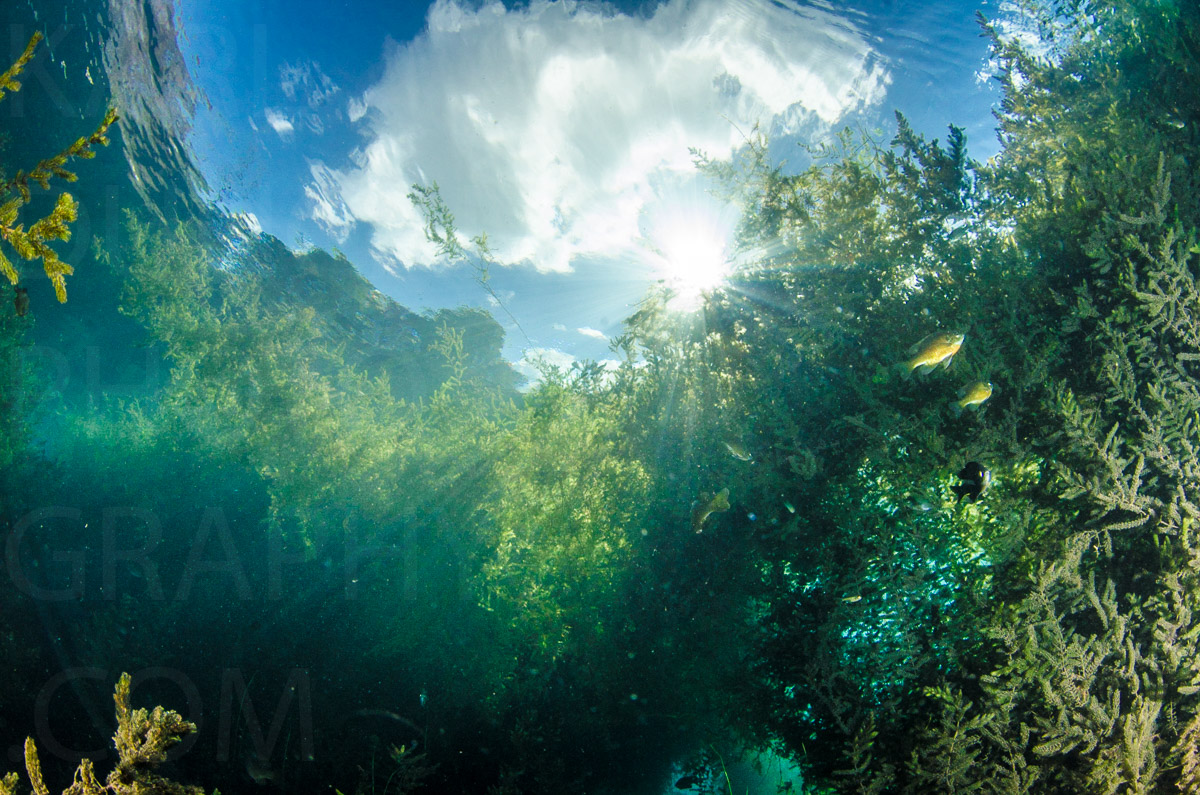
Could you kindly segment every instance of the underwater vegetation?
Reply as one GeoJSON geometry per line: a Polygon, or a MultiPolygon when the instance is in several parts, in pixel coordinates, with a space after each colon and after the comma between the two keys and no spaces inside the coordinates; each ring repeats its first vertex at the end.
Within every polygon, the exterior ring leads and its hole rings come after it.
{"type": "MultiPolygon", "coordinates": [[[[751,152],[741,171],[710,165],[754,205],[779,209],[748,221],[748,234],[794,240],[793,249],[747,278],[763,305],[726,304],[751,351],[782,335],[805,360],[826,362],[825,375],[850,411],[814,399],[811,389],[773,392],[771,405],[811,405],[848,431],[835,439],[799,438],[793,443],[858,469],[824,467],[825,481],[793,503],[807,506],[796,549],[829,549],[800,561],[776,551],[760,662],[762,703],[778,736],[810,764],[809,784],[844,792],[1193,792],[1196,770],[1194,522],[1198,433],[1194,332],[1198,210],[1195,199],[1196,91],[1200,25],[1191,4],[1025,4],[1026,21],[1042,32],[1049,54],[1034,54],[989,26],[1005,95],[998,117],[1003,151],[989,165],[971,162],[952,128],[949,150],[917,138],[902,120],[888,151],[847,137],[800,176],[769,175],[751,152]],[[956,358],[969,379],[987,373],[1004,388],[970,429],[946,424],[931,387],[898,385],[854,350],[894,337],[924,318],[943,327],[968,327],[969,343],[956,358]],[[976,500],[950,505],[937,494],[960,465],[955,494],[976,500]],[[792,306],[799,321],[781,330],[765,307],[792,306]],[[853,273],[867,289],[843,286],[853,273]]],[[[770,383],[768,374],[752,364],[738,382],[770,383]]],[[[940,361],[937,351],[909,361],[908,370],[940,361]]],[[[800,435],[816,421],[796,422],[800,435]]]]}
{"type": "MultiPolygon", "coordinates": [[[[60,153],[39,162],[28,172],[19,170],[10,177],[0,171],[0,236],[25,261],[42,260],[44,272],[53,285],[59,303],[66,302],[65,277],[73,273],[73,268],[62,261],[48,243],[56,240],[65,242],[70,239],[70,224],[76,220],[78,206],[71,194],[64,192],[59,195],[51,212],[26,228],[18,222],[21,208],[32,201],[31,185],[48,191],[52,178],[74,183],[78,177],[65,166],[72,159],[89,159],[95,156],[92,146],[108,145],[107,130],[117,119],[116,109],[109,108],[96,130],[89,136],[80,138],[60,153]]],[[[33,56],[43,36],[40,32],[33,35],[21,56],[7,71],[0,75],[0,100],[9,92],[19,91],[22,85],[17,79],[33,56]]],[[[0,250],[0,272],[16,287],[21,276],[9,258],[0,250]]],[[[24,288],[18,288],[15,299],[17,315],[23,316],[28,309],[28,298],[24,288]]]]}
{"type": "MultiPolygon", "coordinates": [[[[766,138],[756,134],[732,163],[696,159],[743,210],[739,245],[758,254],[693,315],[672,311],[666,290],[648,295],[612,347],[617,365],[545,366],[540,382],[522,394],[500,359],[498,325],[462,312],[427,318],[383,309],[421,333],[400,345],[341,336],[352,323],[295,286],[343,264],[316,255],[227,269],[185,223],[170,231],[131,213],[122,233],[102,244],[127,317],[138,323],[169,376],[135,399],[64,402],[30,370],[13,371],[4,412],[4,521],[45,505],[77,505],[85,518],[127,505],[143,519],[120,527],[122,545],[153,544],[154,569],[124,560],[110,594],[85,593],[36,617],[80,627],[56,665],[180,666],[207,692],[223,689],[213,671],[245,668],[243,702],[292,691],[296,669],[313,672],[314,752],[250,746],[236,764],[218,764],[219,740],[201,727],[181,764],[193,779],[234,792],[252,777],[293,791],[507,793],[729,791],[727,762],[767,749],[801,767],[806,793],[1156,793],[1200,791],[1200,180],[1200,6],[1156,0],[1015,4],[1036,45],[986,21],[1001,89],[1000,154],[987,164],[971,159],[963,131],[951,126],[944,143],[920,136],[899,113],[891,140],[850,129],[808,152],[810,164],[796,174],[771,166],[766,138]]],[[[64,537],[81,550],[111,546],[105,520],[33,529],[28,554],[47,564],[64,537]]],[[[119,710],[126,753],[188,727],[175,713],[119,710]]],[[[429,216],[427,234],[453,256],[469,257],[434,186],[413,195],[429,216]]],[[[18,675],[35,682],[46,661],[19,652],[40,642],[18,625],[0,640],[18,675]]],[[[6,352],[30,343],[14,312],[0,315],[6,352]]],[[[99,791],[90,766],[72,793],[99,791]]],[[[360,284],[362,305],[387,302],[360,284]]],[[[35,751],[27,770],[42,795],[35,751]]]]}
{"type": "MultiPolygon", "coordinates": [[[[71,785],[61,791],[66,795],[99,795],[106,792],[115,795],[139,795],[147,793],[162,793],[166,795],[203,795],[203,788],[178,784],[155,773],[154,768],[166,761],[168,750],[196,730],[196,725],[183,719],[178,713],[157,706],[152,710],[130,708],[131,677],[126,673],[119,678],[114,695],[118,728],[113,738],[119,759],[102,784],[98,778],[91,760],[85,758],[80,762],[71,785]]],[[[34,739],[28,737],[24,746],[26,772],[34,795],[48,795],[50,790],[44,779],[34,739]]],[[[0,791],[7,795],[17,795],[18,773],[8,773],[0,782],[0,791]]]]}

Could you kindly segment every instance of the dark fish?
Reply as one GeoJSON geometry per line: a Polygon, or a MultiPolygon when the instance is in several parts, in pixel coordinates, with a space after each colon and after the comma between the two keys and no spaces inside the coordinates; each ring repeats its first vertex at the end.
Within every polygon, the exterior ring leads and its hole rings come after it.
{"type": "Polygon", "coordinates": [[[957,502],[967,497],[972,503],[983,494],[991,483],[991,472],[979,463],[973,461],[968,463],[958,472],[958,477],[962,482],[951,487],[951,491],[957,495],[957,502]]]}
{"type": "Polygon", "coordinates": [[[29,307],[29,299],[27,289],[23,287],[16,287],[15,290],[14,304],[16,315],[21,318],[27,314],[29,307]]]}
{"type": "Polygon", "coordinates": [[[255,751],[245,758],[245,769],[248,776],[259,786],[278,786],[280,782],[280,776],[269,760],[263,758],[255,751]]]}
{"type": "Polygon", "coordinates": [[[697,775],[686,775],[677,780],[674,786],[678,789],[684,790],[693,788],[700,784],[701,780],[697,775]]]}

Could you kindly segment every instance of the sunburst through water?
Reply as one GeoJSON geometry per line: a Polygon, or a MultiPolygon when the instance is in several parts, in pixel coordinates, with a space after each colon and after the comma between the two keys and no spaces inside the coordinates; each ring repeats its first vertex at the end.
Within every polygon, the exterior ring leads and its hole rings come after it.
{"type": "Polygon", "coordinates": [[[698,309],[705,295],[720,287],[734,270],[733,243],[737,220],[735,208],[704,194],[685,193],[667,197],[647,211],[643,224],[648,263],[658,277],[673,293],[669,306],[674,310],[687,312],[698,309]]]}

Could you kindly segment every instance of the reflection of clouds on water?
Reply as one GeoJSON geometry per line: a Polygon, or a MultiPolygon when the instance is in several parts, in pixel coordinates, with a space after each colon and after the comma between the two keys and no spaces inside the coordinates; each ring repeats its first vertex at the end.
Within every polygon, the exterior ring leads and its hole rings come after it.
{"type": "MultiPolygon", "coordinates": [[[[542,381],[544,370],[555,369],[565,372],[571,371],[573,366],[579,363],[585,363],[589,360],[579,360],[576,356],[555,348],[545,347],[530,347],[524,351],[523,358],[512,366],[527,381],[520,387],[521,391],[529,391],[542,381]]],[[[596,361],[604,370],[602,377],[605,381],[618,369],[621,363],[614,359],[600,359],[596,361]]],[[[581,333],[592,337],[587,332],[596,331],[592,329],[577,329],[581,333]]]]}
{"type": "Polygon", "coordinates": [[[550,367],[568,371],[572,364],[576,361],[576,357],[559,349],[543,347],[531,347],[526,350],[522,359],[514,365],[514,369],[527,380],[523,390],[531,389],[541,381],[543,369],[550,367]]]}
{"type": "MultiPolygon", "coordinates": [[[[1016,43],[1026,52],[1038,59],[1054,62],[1060,57],[1061,53],[1055,52],[1048,41],[1039,32],[1037,20],[1017,3],[1006,0],[1000,3],[999,14],[990,21],[1003,41],[1016,43]]],[[[1002,70],[1000,62],[993,56],[989,56],[983,65],[975,73],[977,83],[983,84],[1000,77],[1002,70]]]]}
{"type": "Polygon", "coordinates": [[[349,98],[347,106],[347,112],[348,120],[352,123],[356,123],[362,119],[366,114],[368,110],[368,106],[366,102],[359,98],[349,98]]]}
{"type": "MultiPolygon", "coordinates": [[[[412,42],[390,46],[384,75],[347,113],[363,120],[367,141],[351,165],[328,173],[355,221],[369,225],[373,246],[382,256],[409,265],[433,263],[436,254],[424,237],[422,221],[407,196],[411,183],[437,181],[464,234],[489,233],[489,243],[503,262],[531,261],[541,270],[566,270],[578,255],[624,250],[637,235],[637,217],[652,195],[655,175],[692,173],[692,145],[722,158],[743,142],[742,132],[757,123],[780,135],[810,124],[829,125],[881,98],[888,76],[866,42],[847,21],[822,10],[789,2],[667,1],[644,19],[609,13],[599,5],[534,2],[522,9],[506,10],[498,2],[473,11],[451,0],[439,0],[430,11],[427,32],[412,42]]],[[[313,219],[329,227],[327,207],[315,201],[313,219]]],[[[342,215],[330,230],[345,235],[342,215]]],[[[332,204],[328,183],[317,193],[332,204]]]]}
{"type": "Polygon", "coordinates": [[[110,0],[108,10],[111,18],[104,30],[103,61],[115,104],[120,108],[119,126],[134,185],[148,206],[164,217],[206,217],[208,213],[199,197],[208,189],[185,143],[191,130],[193,114],[203,99],[191,78],[178,45],[174,5],[168,0],[148,0],[139,4],[110,0]]]}
{"type": "Polygon", "coordinates": [[[324,73],[316,62],[308,61],[296,65],[286,64],[280,68],[280,82],[281,88],[288,99],[301,101],[309,107],[315,109],[323,105],[339,93],[340,89],[328,75],[324,73]]]}
{"type": "MultiPolygon", "coordinates": [[[[308,61],[296,65],[286,64],[280,68],[280,87],[285,97],[295,104],[288,109],[289,115],[309,131],[318,136],[324,134],[326,127],[326,122],[322,114],[331,112],[327,107],[331,101],[342,90],[328,75],[323,72],[318,64],[312,61],[308,61]]],[[[336,107],[331,111],[335,116],[342,113],[336,107]]]]}
{"type": "Polygon", "coordinates": [[[335,176],[331,170],[321,162],[310,163],[311,181],[304,188],[305,194],[309,201],[312,218],[337,240],[344,240],[354,223],[353,215],[343,200],[337,187],[335,176]]]}
{"type": "Polygon", "coordinates": [[[291,120],[281,112],[274,108],[266,108],[264,112],[267,123],[282,138],[286,140],[291,137],[295,130],[294,126],[291,120]]]}

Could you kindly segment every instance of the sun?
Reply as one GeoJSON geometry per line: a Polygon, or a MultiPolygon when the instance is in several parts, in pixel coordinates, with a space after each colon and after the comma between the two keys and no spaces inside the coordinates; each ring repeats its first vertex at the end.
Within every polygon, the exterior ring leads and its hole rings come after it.
{"type": "Polygon", "coordinates": [[[732,271],[731,248],[737,218],[732,209],[705,195],[672,199],[648,211],[644,233],[654,254],[653,265],[659,277],[674,293],[669,306],[680,311],[693,311],[702,304],[704,295],[720,287],[732,271]]]}
{"type": "Polygon", "coordinates": [[[696,220],[682,219],[661,229],[658,247],[663,256],[664,279],[675,289],[680,300],[690,305],[697,305],[704,292],[710,292],[721,284],[730,271],[730,264],[727,255],[727,241],[719,231],[696,220]]]}

